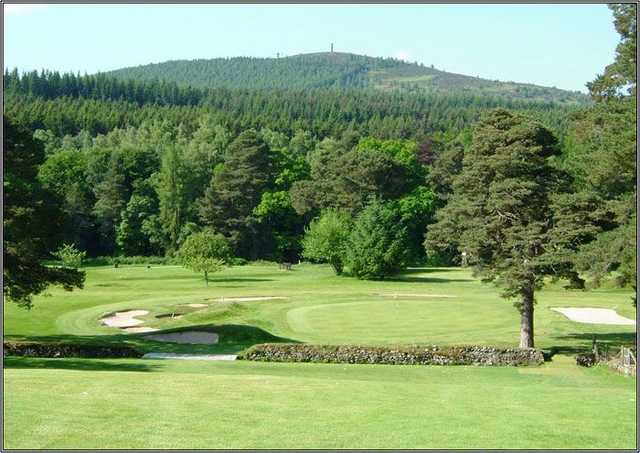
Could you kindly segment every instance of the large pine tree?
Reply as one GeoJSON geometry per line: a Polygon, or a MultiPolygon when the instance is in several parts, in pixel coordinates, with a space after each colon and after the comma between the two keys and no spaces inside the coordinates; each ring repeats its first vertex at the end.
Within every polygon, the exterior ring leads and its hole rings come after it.
{"type": "Polygon", "coordinates": [[[437,222],[428,229],[426,247],[444,250],[453,242],[486,281],[495,281],[501,285],[504,297],[516,299],[515,305],[521,313],[520,347],[534,347],[534,291],[543,283],[543,277],[551,272],[547,262],[543,260],[551,216],[551,195],[565,184],[563,174],[552,168],[547,159],[559,153],[555,138],[550,131],[529,118],[503,110],[496,110],[484,116],[474,129],[472,143],[465,153],[462,170],[453,180],[453,191],[446,206],[437,213],[437,222]]]}
{"type": "Polygon", "coordinates": [[[59,237],[60,229],[64,223],[60,200],[53,193],[42,188],[36,177],[39,165],[44,161],[44,151],[40,145],[32,139],[31,134],[28,130],[13,124],[8,118],[3,117],[4,132],[3,145],[4,152],[3,207],[3,292],[9,299],[27,307],[31,306],[32,296],[42,292],[51,284],[58,284],[69,290],[75,287],[82,287],[84,280],[84,273],[74,269],[48,267],[39,263],[55,245],[55,238],[59,237]]]}
{"type": "Polygon", "coordinates": [[[255,130],[247,130],[239,135],[228,147],[223,165],[214,172],[210,186],[206,191],[201,203],[200,213],[203,221],[229,238],[236,249],[238,255],[254,259],[258,256],[260,240],[258,232],[258,224],[252,210],[259,204],[262,192],[267,188],[272,178],[272,165],[268,146],[255,130]]]}

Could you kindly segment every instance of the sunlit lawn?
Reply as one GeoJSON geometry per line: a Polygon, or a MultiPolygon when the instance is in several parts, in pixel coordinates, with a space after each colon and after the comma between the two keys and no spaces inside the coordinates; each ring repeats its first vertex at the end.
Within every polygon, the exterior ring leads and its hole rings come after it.
{"type": "MultiPolygon", "coordinates": [[[[633,448],[635,444],[635,381],[602,368],[588,369],[577,367],[572,355],[590,345],[593,336],[612,347],[634,341],[635,327],[577,324],[550,310],[553,306],[580,306],[614,308],[624,316],[636,318],[628,290],[566,291],[559,282],[539,293],[535,319],[537,345],[556,355],[539,368],[509,368],[187,362],[181,361],[5,358],[5,448],[550,448],[633,448]]],[[[474,280],[467,269],[414,269],[395,280],[368,282],[333,275],[327,266],[300,265],[289,273],[269,263],[230,268],[215,276],[207,289],[199,276],[179,267],[88,267],[86,289],[69,293],[52,288],[50,297],[38,297],[31,312],[5,302],[5,337],[43,341],[128,342],[146,351],[233,352],[263,341],[372,344],[480,344],[510,346],[518,345],[518,315],[511,303],[500,298],[497,289],[474,280]],[[150,310],[146,325],[164,328],[195,326],[220,333],[221,344],[213,346],[174,345],[153,342],[100,325],[99,318],[109,312],[133,308],[150,310]],[[244,302],[215,302],[218,297],[283,296],[288,299],[244,302]],[[184,314],[181,319],[158,318],[154,316],[174,312],[184,314]],[[184,308],[187,303],[210,303],[206,309],[184,308]]]]}

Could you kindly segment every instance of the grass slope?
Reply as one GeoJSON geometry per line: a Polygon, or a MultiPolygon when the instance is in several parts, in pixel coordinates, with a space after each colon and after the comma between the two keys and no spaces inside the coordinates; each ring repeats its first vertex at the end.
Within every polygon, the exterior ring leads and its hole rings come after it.
{"type": "MultiPolygon", "coordinates": [[[[635,381],[602,368],[588,369],[577,367],[571,354],[589,347],[593,335],[613,346],[634,341],[634,326],[600,326],[574,323],[548,308],[555,306],[588,306],[614,308],[627,317],[635,317],[628,290],[566,291],[557,283],[539,293],[536,315],[537,344],[556,353],[550,362],[536,368],[510,368],[196,362],[171,361],[5,358],[5,448],[537,448],[632,448],[635,444],[635,381]]],[[[234,352],[263,341],[301,341],[373,344],[409,343],[518,345],[517,311],[491,286],[478,282],[464,269],[414,269],[393,280],[369,282],[334,276],[327,266],[302,265],[289,272],[278,270],[276,264],[257,264],[226,269],[206,288],[200,276],[175,266],[131,266],[87,268],[86,289],[69,293],[53,288],[49,297],[38,297],[30,313],[5,303],[5,338],[47,341],[129,342],[146,351],[206,352],[234,352]],[[163,329],[200,328],[220,333],[221,344],[212,346],[173,345],[153,342],[100,325],[99,318],[108,312],[134,308],[148,309],[147,324],[163,329]],[[221,297],[286,296],[285,300],[222,303],[208,300],[221,297]],[[184,303],[212,303],[203,310],[185,309],[184,303]],[[170,311],[185,313],[181,319],[155,318],[170,311]],[[421,294],[435,297],[384,297],[379,294],[421,294]]]]}

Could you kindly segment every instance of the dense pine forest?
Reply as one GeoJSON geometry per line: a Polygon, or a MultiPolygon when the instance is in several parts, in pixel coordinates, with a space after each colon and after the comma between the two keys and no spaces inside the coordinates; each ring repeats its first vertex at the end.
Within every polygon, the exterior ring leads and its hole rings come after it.
{"type": "MultiPolygon", "coordinates": [[[[38,174],[28,185],[60,213],[41,236],[48,236],[41,247],[31,247],[26,255],[49,258],[54,244],[70,243],[92,256],[174,256],[189,235],[211,229],[227,238],[236,258],[296,261],[302,258],[332,262],[314,243],[309,232],[353,230],[350,263],[359,263],[356,248],[386,247],[379,260],[384,266],[361,275],[383,277],[411,263],[459,263],[465,238],[460,229],[469,199],[483,187],[483,179],[470,170],[487,145],[509,149],[515,142],[544,153],[545,162],[527,171],[553,175],[549,181],[535,180],[546,190],[528,198],[533,209],[544,209],[545,218],[531,217],[548,251],[537,275],[563,275],[580,285],[579,271],[602,277],[615,269],[623,285],[635,279],[635,17],[627,6],[613,7],[621,39],[616,62],[588,86],[592,97],[587,103],[580,95],[526,85],[500,84],[401,62],[342,54],[325,54],[266,60],[246,58],[167,63],[86,76],[46,71],[26,73],[5,70],[5,130],[16,136],[5,138],[5,221],[20,210],[7,183],[29,179],[18,171],[38,174]],[[401,77],[422,74],[436,89],[405,85],[401,77]],[[17,154],[19,149],[31,150],[30,164],[17,154]],[[629,47],[633,47],[633,64],[628,62],[629,47]]],[[[531,183],[510,181],[511,189],[499,194],[520,195],[531,183]]],[[[25,245],[16,237],[13,252],[25,245]]],[[[483,256],[483,246],[475,245],[476,256],[483,256]]],[[[496,166],[490,178],[505,171],[496,166]]]]}
{"type": "Polygon", "coordinates": [[[462,92],[489,95],[512,99],[571,104],[584,104],[589,99],[581,93],[521,83],[495,81],[447,72],[415,63],[410,63],[391,58],[378,58],[339,52],[329,52],[297,55],[280,58],[257,58],[245,57],[172,61],[121,69],[107,73],[123,80],[151,81],[156,79],[175,82],[179,84],[200,87],[216,87],[240,89],[302,89],[309,90],[327,88],[368,88],[417,93],[428,91],[462,92]]]}
{"type": "Polygon", "coordinates": [[[180,86],[173,82],[153,80],[149,82],[123,81],[105,75],[81,76],[45,71],[22,74],[14,70],[5,72],[5,112],[33,129],[49,130],[58,136],[79,134],[83,130],[92,135],[104,134],[114,129],[140,125],[144,121],[161,119],[175,126],[182,125],[189,133],[195,130],[200,119],[204,117],[237,133],[248,128],[269,128],[291,135],[298,131],[308,131],[321,139],[330,136],[336,137],[348,131],[356,131],[363,135],[384,138],[410,138],[436,131],[462,130],[477,120],[481,112],[497,106],[530,113],[562,134],[568,112],[575,110],[575,106],[563,106],[550,102],[526,101],[472,92],[442,92],[415,94],[396,92],[388,93],[367,89],[326,89],[313,91],[298,89],[259,90],[237,89],[200,89],[180,86]]]}

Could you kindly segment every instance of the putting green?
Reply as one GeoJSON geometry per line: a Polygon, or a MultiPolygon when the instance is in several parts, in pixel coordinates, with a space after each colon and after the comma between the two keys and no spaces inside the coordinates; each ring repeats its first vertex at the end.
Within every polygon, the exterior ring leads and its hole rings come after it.
{"type": "Polygon", "coordinates": [[[363,344],[415,343],[450,343],[452,334],[457,333],[459,343],[472,342],[478,344],[492,344],[501,343],[506,336],[516,337],[518,333],[517,313],[506,304],[490,304],[484,306],[473,301],[448,299],[408,300],[382,298],[378,297],[374,300],[298,307],[287,312],[287,320],[291,328],[296,334],[308,341],[340,344],[352,342],[355,337],[363,344]],[[331,332],[331,337],[326,336],[326,332],[331,332]]]}

